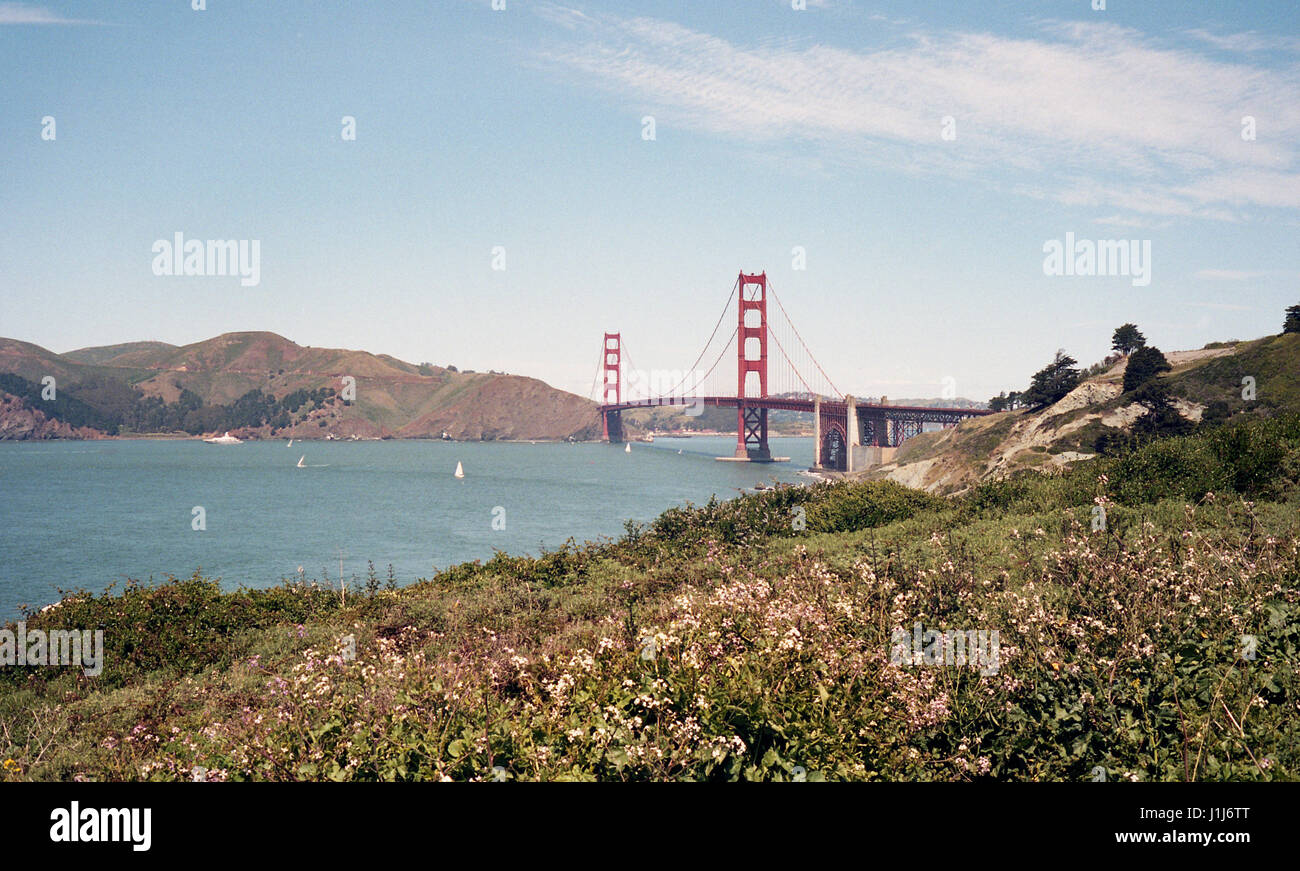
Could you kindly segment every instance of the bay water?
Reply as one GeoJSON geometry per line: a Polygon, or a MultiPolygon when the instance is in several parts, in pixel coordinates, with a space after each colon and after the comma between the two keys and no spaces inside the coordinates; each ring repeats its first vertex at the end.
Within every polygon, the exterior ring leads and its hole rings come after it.
{"type": "Polygon", "coordinates": [[[229,588],[270,586],[288,578],[338,582],[340,563],[351,590],[364,581],[369,559],[385,581],[389,563],[403,585],[454,563],[490,558],[497,549],[516,556],[556,548],[572,537],[579,542],[621,535],[626,521],[647,522],[669,507],[732,497],[761,483],[809,481],[800,473],[812,464],[812,439],[772,439],[773,454],[792,457],[788,464],[716,462],[734,451],[733,437],[659,438],[654,444],[634,443],[629,454],[622,445],[419,441],[253,441],[223,447],[194,440],[139,440],[0,442],[0,622],[18,618],[20,605],[42,605],[59,599],[58,589],[99,591],[130,578],[147,582],[201,571],[229,588]],[[466,477],[452,476],[459,461],[466,477]]]}

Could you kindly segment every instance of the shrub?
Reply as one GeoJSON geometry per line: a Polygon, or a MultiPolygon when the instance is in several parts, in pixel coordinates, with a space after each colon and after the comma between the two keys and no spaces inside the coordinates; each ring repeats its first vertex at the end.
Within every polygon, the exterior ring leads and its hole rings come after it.
{"type": "Polygon", "coordinates": [[[1210,449],[1202,439],[1163,439],[1144,444],[1118,461],[1111,482],[1112,491],[1118,500],[1130,504],[1153,502],[1170,497],[1199,500],[1208,492],[1219,492],[1231,486],[1233,476],[1215,452],[1210,449]]]}
{"type": "Polygon", "coordinates": [[[942,510],[948,505],[942,498],[889,481],[848,484],[832,488],[808,508],[807,515],[808,529],[819,532],[844,532],[881,526],[911,517],[921,512],[942,510]]]}

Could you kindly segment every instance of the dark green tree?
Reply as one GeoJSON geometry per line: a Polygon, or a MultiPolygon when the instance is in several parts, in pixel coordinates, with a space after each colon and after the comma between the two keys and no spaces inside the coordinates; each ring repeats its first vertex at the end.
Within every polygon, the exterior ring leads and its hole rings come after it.
{"type": "Polygon", "coordinates": [[[1286,315],[1283,332],[1288,333],[1300,332],[1300,305],[1294,305],[1286,309],[1286,315]]]}
{"type": "Polygon", "coordinates": [[[1154,379],[1159,373],[1169,371],[1171,367],[1163,353],[1153,346],[1145,346],[1138,349],[1130,356],[1125,369],[1123,383],[1123,392],[1129,392],[1154,379]]]}
{"type": "Polygon", "coordinates": [[[988,403],[989,409],[996,412],[1007,410],[1008,404],[1007,395],[1005,391],[996,396],[991,398],[988,403]]]}
{"type": "Polygon", "coordinates": [[[1145,345],[1146,340],[1135,324],[1127,323],[1115,329],[1112,339],[1112,349],[1127,356],[1145,345]]]}
{"type": "Polygon", "coordinates": [[[1147,413],[1136,419],[1132,428],[1133,435],[1140,441],[1144,441],[1165,436],[1186,434],[1193,429],[1194,425],[1180,414],[1174,406],[1165,384],[1159,381],[1149,381],[1138,388],[1133,397],[1134,401],[1147,409],[1147,413]]]}
{"type": "Polygon", "coordinates": [[[1055,355],[1053,361],[1035,374],[1029,387],[1021,396],[1023,403],[1031,409],[1039,409],[1057,402],[1077,386],[1079,381],[1079,371],[1077,367],[1077,361],[1062,350],[1058,350],[1055,355]]]}

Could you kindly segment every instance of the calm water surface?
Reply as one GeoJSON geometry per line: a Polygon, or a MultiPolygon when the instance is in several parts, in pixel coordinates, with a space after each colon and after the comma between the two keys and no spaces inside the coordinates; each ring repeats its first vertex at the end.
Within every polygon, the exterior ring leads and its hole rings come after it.
{"type": "Polygon", "coordinates": [[[655,444],[634,444],[630,454],[612,445],[457,443],[431,441],[252,443],[218,447],[196,441],[0,442],[0,621],[16,618],[20,604],[41,604],[58,599],[58,588],[100,591],[114,581],[188,575],[199,568],[228,587],[272,585],[302,569],[308,579],[338,578],[340,549],[344,575],[363,578],[370,559],[383,577],[390,562],[402,585],[455,562],[490,558],[495,549],[518,555],[556,547],[571,537],[581,541],[619,535],[626,520],[648,521],[670,506],[730,497],[763,481],[808,481],[798,473],[812,463],[811,439],[772,439],[773,453],[792,457],[791,463],[764,465],[713,461],[734,450],[735,438],[659,439],[655,444]],[[191,529],[194,507],[205,509],[206,531],[191,529]],[[504,508],[505,530],[493,530],[494,508],[504,508]],[[467,475],[458,481],[452,474],[459,460],[467,475]],[[302,455],[309,468],[295,467],[302,455]]]}

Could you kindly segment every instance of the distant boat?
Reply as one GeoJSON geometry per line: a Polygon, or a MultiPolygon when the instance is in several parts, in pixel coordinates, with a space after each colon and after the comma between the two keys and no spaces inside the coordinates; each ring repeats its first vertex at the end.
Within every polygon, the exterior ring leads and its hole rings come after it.
{"type": "Polygon", "coordinates": [[[206,443],[225,445],[242,444],[241,440],[233,436],[227,431],[223,436],[204,439],[206,443]]]}
{"type": "Polygon", "coordinates": [[[293,443],[293,439],[290,439],[287,446],[289,446],[291,447],[293,443]]]}
{"type": "Polygon", "coordinates": [[[465,476],[462,464],[458,461],[454,474],[454,477],[462,480],[465,476]]]}
{"type": "Polygon", "coordinates": [[[680,456],[683,452],[680,448],[677,453],[678,453],[680,456]]]}
{"type": "Polygon", "coordinates": [[[625,453],[631,453],[631,443],[629,442],[625,444],[625,453]]]}
{"type": "Polygon", "coordinates": [[[298,468],[306,468],[305,461],[305,455],[303,455],[298,462],[297,465],[298,468]]]}

